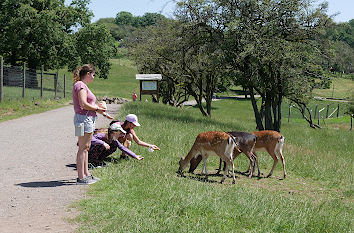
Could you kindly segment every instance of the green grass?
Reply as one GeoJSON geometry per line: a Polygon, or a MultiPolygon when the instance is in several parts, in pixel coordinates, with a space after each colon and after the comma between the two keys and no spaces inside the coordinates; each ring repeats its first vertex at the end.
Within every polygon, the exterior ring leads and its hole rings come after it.
{"type": "Polygon", "coordinates": [[[29,115],[43,112],[64,106],[69,102],[69,99],[63,99],[65,98],[55,100],[51,99],[47,99],[17,99],[0,103],[0,122],[1,122],[29,115]]]}
{"type": "MultiPolygon", "coordinates": [[[[136,113],[142,126],[135,130],[141,139],[159,146],[161,150],[150,154],[146,148],[133,144],[132,150],[146,157],[141,161],[131,160],[112,163],[107,168],[94,170],[94,174],[101,178],[101,181],[89,187],[89,198],[81,201],[78,206],[82,213],[76,219],[80,224],[79,232],[349,232],[353,231],[353,143],[354,137],[352,133],[346,130],[338,130],[330,129],[314,130],[303,124],[283,124],[282,132],[285,136],[284,154],[288,176],[285,180],[279,180],[282,174],[281,165],[277,166],[273,178],[255,179],[248,179],[239,174],[235,185],[231,185],[232,178],[227,178],[224,184],[219,184],[221,176],[210,176],[208,183],[204,181],[203,176],[199,176],[201,165],[194,174],[186,174],[185,178],[177,175],[179,155],[186,155],[191,147],[197,134],[203,131],[216,130],[231,130],[254,131],[255,124],[250,103],[246,101],[223,100],[213,103],[213,115],[211,119],[203,118],[196,108],[173,108],[159,104],[131,102],[125,105],[117,118],[122,119],[128,113],[136,113]]],[[[265,153],[259,153],[261,171],[267,174],[273,164],[270,156],[265,153]]],[[[237,171],[245,171],[248,166],[248,160],[243,155],[235,160],[237,171]]],[[[214,157],[208,159],[208,172],[214,173],[219,161],[214,157]]]]}
{"type": "Polygon", "coordinates": [[[121,97],[129,99],[132,99],[132,95],[134,92],[139,93],[140,84],[135,78],[137,71],[133,63],[126,59],[112,59],[112,68],[109,74],[108,79],[104,79],[96,78],[90,85],[89,83],[89,87],[96,96],[100,97],[104,96],[115,97],[121,97]]]}
{"type": "Polygon", "coordinates": [[[354,91],[354,80],[352,79],[336,78],[332,78],[332,83],[329,89],[316,89],[313,91],[313,95],[316,96],[331,98],[346,99],[353,95],[354,91]]]}

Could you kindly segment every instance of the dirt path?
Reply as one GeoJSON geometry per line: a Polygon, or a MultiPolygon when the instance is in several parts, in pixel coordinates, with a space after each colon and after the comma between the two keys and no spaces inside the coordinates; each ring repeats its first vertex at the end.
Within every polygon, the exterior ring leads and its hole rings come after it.
{"type": "MultiPolygon", "coordinates": [[[[72,105],[58,109],[1,123],[0,124],[0,232],[73,232],[77,226],[68,223],[65,219],[70,218],[76,215],[75,210],[68,211],[68,204],[85,197],[86,186],[75,185],[77,173],[74,167],[77,149],[76,144],[77,139],[74,135],[73,117],[74,113],[72,105]]],[[[95,127],[104,127],[108,125],[109,120],[99,116],[95,127]]],[[[121,105],[109,104],[108,107],[110,115],[114,116],[121,105]]]]}

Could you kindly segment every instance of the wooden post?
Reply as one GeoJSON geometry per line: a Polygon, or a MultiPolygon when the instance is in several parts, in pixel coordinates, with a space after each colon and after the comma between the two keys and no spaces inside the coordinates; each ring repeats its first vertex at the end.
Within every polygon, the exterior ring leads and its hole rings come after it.
{"type": "Polygon", "coordinates": [[[3,58],[1,55],[0,60],[0,103],[2,102],[3,96],[3,75],[4,77],[3,72],[3,67],[4,61],[3,63],[3,58]]]}
{"type": "Polygon", "coordinates": [[[291,102],[289,105],[289,110],[288,123],[290,122],[291,116],[291,102]]]}
{"type": "Polygon", "coordinates": [[[327,105],[326,118],[328,118],[329,110],[329,104],[327,105]]]}
{"type": "Polygon", "coordinates": [[[339,116],[339,103],[337,106],[337,119],[339,116]]]}
{"type": "Polygon", "coordinates": [[[159,97],[160,99],[159,92],[159,82],[157,81],[156,80],[157,84],[157,101],[159,104],[159,97]]]}
{"type": "Polygon", "coordinates": [[[41,68],[41,72],[40,87],[40,98],[43,98],[43,81],[44,71],[44,67],[42,64],[41,68]]]}
{"type": "Polygon", "coordinates": [[[26,82],[26,63],[24,63],[23,66],[23,85],[22,94],[22,98],[26,97],[25,96],[25,92],[26,82]]]}
{"type": "Polygon", "coordinates": [[[54,77],[54,87],[55,93],[54,97],[56,100],[57,96],[57,90],[58,76],[58,71],[57,71],[54,77]]]}
{"type": "Polygon", "coordinates": [[[140,80],[140,101],[141,103],[142,90],[142,80],[140,80]]]}
{"type": "Polygon", "coordinates": [[[320,111],[318,111],[318,127],[320,124],[320,111]]]}
{"type": "Polygon", "coordinates": [[[66,98],[66,76],[64,73],[64,85],[63,90],[64,88],[63,92],[64,90],[64,98],[66,98]]]}

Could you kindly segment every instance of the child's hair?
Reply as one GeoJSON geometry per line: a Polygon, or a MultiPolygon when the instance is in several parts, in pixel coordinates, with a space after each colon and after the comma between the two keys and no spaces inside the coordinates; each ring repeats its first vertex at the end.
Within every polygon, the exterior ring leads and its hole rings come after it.
{"type": "Polygon", "coordinates": [[[93,65],[91,64],[86,64],[82,66],[77,68],[74,72],[74,83],[78,82],[76,81],[81,81],[84,76],[89,72],[91,73],[95,73],[95,69],[93,65]]]}

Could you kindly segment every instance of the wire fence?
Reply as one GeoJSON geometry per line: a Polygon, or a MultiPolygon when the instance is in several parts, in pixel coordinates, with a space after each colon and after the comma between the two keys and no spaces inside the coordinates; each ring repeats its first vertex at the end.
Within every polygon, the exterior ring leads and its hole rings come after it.
{"type": "MultiPolygon", "coordinates": [[[[346,115],[345,112],[345,103],[331,103],[329,104],[311,104],[308,106],[312,117],[313,123],[319,125],[317,126],[325,125],[325,121],[326,119],[330,119],[342,117],[346,115]]],[[[303,118],[303,117],[299,109],[293,107],[296,106],[290,103],[287,108],[288,108],[287,113],[288,111],[288,122],[291,122],[291,119],[296,119],[303,118]]],[[[353,126],[353,121],[354,115],[351,115],[350,120],[350,130],[352,130],[353,126]]],[[[309,117],[307,112],[305,116],[309,117]]],[[[283,107],[283,112],[285,112],[285,110],[283,107]]]]}
{"type": "Polygon", "coordinates": [[[65,98],[67,94],[66,79],[64,74],[61,78],[58,74],[58,72],[54,73],[44,72],[44,69],[40,70],[31,69],[26,67],[26,63],[22,66],[13,66],[4,64],[2,57],[0,57],[0,102],[13,100],[23,98],[29,98],[33,99],[42,98],[52,99],[57,98],[65,98]]]}

